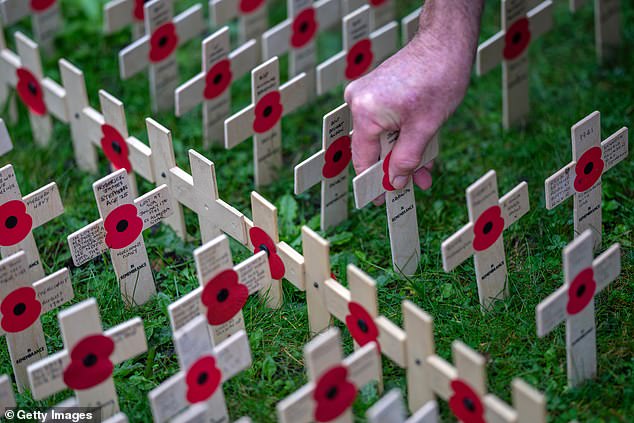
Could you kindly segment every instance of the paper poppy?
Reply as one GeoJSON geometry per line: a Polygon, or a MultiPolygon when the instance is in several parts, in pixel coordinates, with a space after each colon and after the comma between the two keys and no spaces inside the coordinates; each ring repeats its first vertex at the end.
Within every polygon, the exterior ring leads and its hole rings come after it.
{"type": "Polygon", "coordinates": [[[6,296],[0,305],[0,311],[2,314],[2,319],[0,325],[5,332],[10,333],[15,333],[23,331],[32,325],[40,316],[42,308],[41,304],[37,299],[35,290],[31,287],[19,287],[6,296]]]}
{"type": "Polygon", "coordinates": [[[20,68],[16,71],[18,80],[16,88],[18,95],[27,108],[35,115],[42,116],[46,114],[47,110],[44,98],[44,94],[39,81],[27,68],[20,68]]]}
{"type": "Polygon", "coordinates": [[[15,245],[24,240],[31,231],[33,223],[32,218],[27,212],[26,206],[24,202],[20,200],[10,200],[0,206],[0,246],[6,247],[15,245]]]}
{"type": "Polygon", "coordinates": [[[375,342],[379,348],[378,338],[379,332],[373,318],[361,304],[354,302],[350,302],[348,305],[349,315],[345,318],[346,325],[350,333],[359,346],[363,346],[371,342],[375,342]]]}
{"type": "Polygon", "coordinates": [[[104,227],[106,231],[106,235],[105,242],[108,247],[112,249],[122,249],[133,243],[139,236],[143,229],[143,223],[142,219],[138,217],[136,205],[131,204],[125,204],[116,208],[109,213],[104,222],[104,227]]]}
{"type": "Polygon", "coordinates": [[[206,78],[206,83],[204,93],[204,98],[208,100],[214,99],[223,93],[228,88],[232,81],[231,62],[227,59],[223,59],[215,64],[207,73],[206,78]]]}
{"type": "Polygon", "coordinates": [[[391,184],[389,174],[389,165],[391,157],[392,152],[390,151],[385,157],[383,162],[382,167],[384,174],[382,182],[383,188],[387,191],[394,191],[395,187],[391,184]]]}
{"type": "Polygon", "coordinates": [[[304,46],[312,40],[317,32],[318,26],[315,16],[315,11],[313,7],[309,7],[300,12],[293,20],[292,27],[291,46],[294,48],[300,48],[304,46]]]}
{"type": "Polygon", "coordinates": [[[205,286],[202,293],[201,300],[207,309],[207,319],[209,324],[214,325],[219,325],[228,321],[236,315],[243,307],[249,295],[247,287],[239,282],[237,272],[232,269],[228,269],[223,271],[209,281],[205,286]]]}
{"type": "Polygon", "coordinates": [[[144,7],[145,3],[149,0],[135,0],[133,15],[133,16],[136,21],[143,22],[145,14],[144,7]]]}
{"type": "Polygon", "coordinates": [[[255,107],[255,117],[253,125],[253,128],[256,133],[265,133],[274,127],[279,121],[283,112],[283,106],[281,103],[281,94],[277,91],[273,91],[263,96],[257,103],[255,107]]]}
{"type": "Polygon", "coordinates": [[[568,301],[566,309],[569,315],[574,315],[580,312],[593,300],[596,289],[596,283],[594,279],[594,273],[592,268],[587,268],[579,273],[574,279],[568,290],[568,301]]]}
{"type": "Polygon", "coordinates": [[[272,279],[279,280],[285,276],[285,266],[281,258],[278,254],[276,245],[271,238],[265,231],[258,227],[254,227],[249,230],[250,240],[254,248],[254,253],[257,253],[261,251],[266,251],[268,258],[271,275],[272,279]]]}
{"type": "Polygon", "coordinates": [[[203,356],[191,365],[186,375],[186,382],[187,388],[186,399],[191,404],[202,402],[212,397],[220,385],[222,377],[221,371],[217,368],[214,356],[203,356]]]}
{"type": "Polygon", "coordinates": [[[240,0],[239,7],[240,12],[244,14],[247,14],[252,12],[258,9],[264,4],[265,0],[240,0]]]}
{"type": "Polygon", "coordinates": [[[349,136],[342,136],[333,142],[328,148],[325,153],[325,163],[322,169],[322,175],[326,178],[332,178],[337,176],[345,170],[350,162],[352,157],[351,148],[351,140],[349,136]]]}
{"type": "Polygon", "coordinates": [[[349,80],[353,80],[361,76],[369,69],[373,62],[374,58],[372,50],[372,42],[368,39],[364,39],[359,41],[353,46],[350,49],[347,54],[346,60],[347,64],[345,71],[345,77],[349,80]]]}
{"type": "Polygon", "coordinates": [[[346,367],[340,366],[335,366],[323,374],[319,379],[313,393],[313,398],[316,403],[314,415],[316,422],[327,422],[335,419],[345,412],[353,403],[357,394],[357,390],[354,384],[348,381],[348,371],[346,367]]]}
{"type": "Polygon", "coordinates": [[[602,158],[602,149],[599,147],[592,147],[582,154],[575,167],[575,172],[576,176],[574,182],[574,187],[577,192],[584,192],[593,186],[600,178],[603,172],[605,164],[602,158]]]}
{"type": "Polygon", "coordinates": [[[454,395],[449,399],[449,407],[458,420],[464,423],[485,423],[484,414],[484,409],[481,401],[477,393],[466,383],[461,380],[453,380],[450,385],[454,395]]]}
{"type": "Polygon", "coordinates": [[[482,251],[486,250],[496,242],[504,230],[504,220],[501,215],[501,210],[499,206],[492,206],[480,214],[474,225],[474,230],[473,248],[477,251],[482,251]]]}
{"type": "Polygon", "coordinates": [[[515,21],[506,32],[505,37],[505,46],[503,51],[503,55],[506,60],[513,60],[520,56],[530,44],[531,36],[529,20],[525,17],[515,21]]]}
{"type": "Polygon", "coordinates": [[[63,376],[64,383],[70,388],[74,390],[85,390],[96,386],[107,380],[112,374],[114,366],[110,359],[110,355],[114,352],[115,344],[110,338],[103,335],[92,335],[84,338],[75,345],[71,352],[71,361],[64,371],[63,376]]]}
{"type": "Polygon", "coordinates": [[[30,6],[33,11],[37,12],[41,12],[48,9],[49,8],[55,4],[57,0],[30,0],[30,6]]]}
{"type": "Polygon", "coordinates": [[[129,157],[129,150],[126,141],[117,129],[110,125],[104,124],[102,127],[102,136],[100,143],[104,154],[115,169],[124,169],[128,172],[132,172],[132,166],[129,157]]]}
{"type": "Polygon", "coordinates": [[[150,39],[150,49],[149,58],[151,62],[155,63],[160,62],[166,59],[174,52],[178,45],[179,40],[174,23],[169,22],[164,24],[155,30],[150,39]]]}

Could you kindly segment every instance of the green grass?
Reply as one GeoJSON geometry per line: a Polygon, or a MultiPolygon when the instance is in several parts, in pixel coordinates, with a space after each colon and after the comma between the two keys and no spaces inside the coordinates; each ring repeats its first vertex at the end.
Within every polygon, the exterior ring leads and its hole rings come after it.
{"type": "MultiPolygon", "coordinates": [[[[418,217],[423,253],[420,272],[407,280],[392,272],[384,207],[352,211],[349,221],[326,234],[332,245],[331,256],[334,273],[345,282],[345,266],[352,262],[378,280],[381,313],[401,325],[400,302],[408,298],[435,317],[435,338],[439,355],[449,359],[451,341],[460,339],[486,356],[489,391],[510,402],[510,381],[518,376],[546,393],[552,421],[631,421],[634,417],[634,321],[632,310],[634,262],[632,228],[634,161],[628,158],[604,177],[604,248],[619,241],[623,250],[622,276],[597,297],[598,378],[572,390],[566,384],[565,331],[563,325],[543,340],[536,337],[535,306],[563,283],[561,250],[573,236],[571,199],[552,212],[544,209],[543,180],[571,160],[570,126],[594,110],[602,111],[603,138],[632,121],[634,98],[634,57],[623,47],[614,63],[600,68],[595,61],[592,5],[571,16],[564,1],[556,1],[556,29],[531,46],[531,123],[524,129],[505,132],[501,127],[501,70],[474,80],[464,103],[443,129],[440,159],[434,173],[434,186],[427,192],[417,192],[418,217]],[[501,194],[523,180],[529,183],[532,211],[505,233],[511,296],[485,315],[480,314],[471,260],[449,275],[441,270],[440,243],[467,221],[464,189],[491,168],[497,170],[501,194]]],[[[98,105],[97,90],[103,88],[125,101],[131,133],[146,141],[144,118],[150,115],[173,130],[178,163],[187,169],[187,148],[199,150],[216,163],[221,197],[248,215],[253,170],[250,141],[230,152],[218,148],[203,150],[199,112],[178,120],[169,114],[151,115],[146,76],[122,83],[118,78],[117,52],[130,41],[127,33],[104,38],[95,0],[63,0],[67,25],[57,44],[59,56],[45,61],[46,74],[59,81],[56,59],[64,56],[85,71],[91,104],[98,105]]],[[[127,310],[119,297],[117,283],[108,257],[72,270],[77,302],[95,296],[106,328],[138,315],[144,320],[150,352],[118,366],[114,375],[121,405],[132,421],[150,421],[147,393],[178,370],[166,310],[167,305],[197,286],[192,251],[200,242],[183,243],[163,225],[145,236],[160,294],[146,306],[127,310]]],[[[231,417],[249,415],[256,421],[274,421],[276,403],[306,383],[301,349],[309,339],[304,296],[285,283],[285,303],[281,311],[266,310],[255,297],[249,300],[244,312],[254,358],[252,367],[224,385],[231,417]]],[[[24,195],[53,180],[59,184],[67,213],[35,232],[47,273],[72,264],[65,236],[97,218],[91,184],[108,170],[103,158],[98,176],[81,173],[74,164],[68,127],[57,123],[50,147],[38,148],[32,141],[26,110],[20,105],[20,121],[10,128],[16,149],[0,162],[13,164],[24,195]]],[[[259,192],[279,206],[281,238],[301,251],[300,228],[305,224],[318,229],[318,188],[294,198],[292,166],[319,149],[322,116],[343,102],[341,89],[298,111],[283,122],[285,165],[277,182],[259,192]]],[[[179,54],[183,80],[199,72],[199,42],[189,43],[179,54]]],[[[50,353],[63,347],[54,313],[42,317],[50,353]]],[[[499,0],[487,3],[482,41],[499,29],[499,0]]],[[[340,31],[332,31],[319,39],[322,60],[340,50],[340,31]]],[[[385,388],[405,387],[404,372],[384,359],[385,388]]],[[[247,77],[234,86],[234,111],[251,102],[247,77]]],[[[354,405],[358,417],[378,398],[370,389],[354,405]]],[[[1,373],[12,372],[4,342],[0,348],[1,373]]],[[[281,21],[286,13],[281,0],[273,9],[272,24],[281,21]]],[[[624,24],[624,45],[632,48],[634,27],[624,24]]],[[[622,1],[625,23],[634,19],[634,5],[622,1]]],[[[247,250],[233,242],[232,248],[236,262],[248,256],[247,250]]],[[[414,8],[414,0],[398,3],[399,17],[414,8]]],[[[189,232],[197,235],[195,215],[187,214],[189,232]]],[[[36,404],[27,394],[17,396],[20,406],[36,404]]],[[[66,392],[38,405],[52,405],[70,394],[66,392]]],[[[344,331],[345,352],[353,350],[350,336],[344,331]]],[[[195,1],[178,1],[179,11],[195,1]]],[[[142,193],[152,188],[148,183],[140,184],[142,193]]],[[[444,419],[449,419],[446,404],[442,404],[444,419]]]]}

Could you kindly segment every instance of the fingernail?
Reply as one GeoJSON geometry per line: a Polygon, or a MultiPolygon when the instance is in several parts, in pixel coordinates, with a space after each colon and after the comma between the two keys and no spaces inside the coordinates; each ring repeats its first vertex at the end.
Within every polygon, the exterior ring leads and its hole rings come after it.
{"type": "Polygon", "coordinates": [[[408,181],[408,177],[400,175],[396,176],[395,176],[391,182],[392,186],[396,189],[398,190],[404,188],[408,181]]]}

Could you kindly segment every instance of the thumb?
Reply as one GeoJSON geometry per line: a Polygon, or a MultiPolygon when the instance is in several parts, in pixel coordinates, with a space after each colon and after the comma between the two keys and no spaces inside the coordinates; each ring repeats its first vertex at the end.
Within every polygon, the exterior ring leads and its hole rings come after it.
{"type": "Polygon", "coordinates": [[[436,131],[429,128],[425,125],[420,124],[416,125],[408,123],[402,126],[399,136],[392,150],[388,171],[390,179],[390,182],[395,189],[402,189],[407,183],[410,178],[421,164],[421,161],[426,148],[436,131]]]}

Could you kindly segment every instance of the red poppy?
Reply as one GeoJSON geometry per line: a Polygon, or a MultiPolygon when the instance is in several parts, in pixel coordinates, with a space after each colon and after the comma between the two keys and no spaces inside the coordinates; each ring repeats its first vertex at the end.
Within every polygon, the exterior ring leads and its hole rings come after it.
{"type": "Polygon", "coordinates": [[[451,387],[453,391],[453,395],[449,401],[449,407],[458,420],[465,423],[485,423],[484,414],[484,409],[481,401],[477,393],[465,382],[461,380],[455,380],[451,382],[451,387]]]}
{"type": "Polygon", "coordinates": [[[145,14],[144,10],[144,6],[147,0],[135,0],[135,2],[133,14],[134,19],[140,22],[143,22],[145,14]]]}
{"type": "Polygon", "coordinates": [[[227,58],[218,62],[207,72],[206,79],[206,84],[204,92],[204,99],[210,100],[219,96],[229,87],[232,81],[231,62],[227,58]]]}
{"type": "Polygon", "coordinates": [[[371,0],[369,1],[372,7],[376,7],[380,6],[386,2],[388,0],[371,0]]]}
{"type": "Polygon", "coordinates": [[[41,12],[48,9],[49,8],[55,4],[57,0],[30,0],[30,6],[33,11],[37,12],[41,12]]]}
{"type": "Polygon", "coordinates": [[[104,226],[106,233],[105,244],[112,249],[122,249],[133,243],[141,233],[143,229],[143,223],[142,219],[138,217],[136,205],[130,204],[124,204],[111,211],[105,219],[104,226]]]}
{"type": "Polygon", "coordinates": [[[8,294],[4,299],[0,305],[0,311],[2,314],[2,319],[0,325],[5,332],[10,333],[15,333],[23,331],[32,325],[40,316],[42,308],[41,304],[37,299],[35,290],[29,286],[19,288],[8,294]]]}
{"type": "Polygon", "coordinates": [[[274,127],[279,121],[283,112],[283,106],[281,103],[281,96],[279,91],[273,91],[263,96],[258,102],[255,107],[255,117],[253,125],[253,128],[256,133],[265,133],[274,127]]]}
{"type": "Polygon", "coordinates": [[[577,192],[584,192],[593,186],[601,176],[603,172],[605,164],[602,158],[602,151],[600,147],[592,147],[582,154],[575,167],[575,172],[576,176],[574,182],[574,187],[577,192]]]}
{"type": "Polygon", "coordinates": [[[239,7],[240,12],[244,14],[248,14],[260,8],[265,2],[265,0],[240,0],[239,7]]]}
{"type": "Polygon", "coordinates": [[[506,32],[505,37],[505,45],[503,55],[506,60],[511,60],[515,59],[521,55],[529,45],[531,40],[531,36],[529,20],[525,17],[515,21],[506,32]]]}
{"type": "Polygon", "coordinates": [[[480,214],[474,225],[474,230],[473,248],[477,251],[482,251],[486,250],[496,242],[504,230],[504,220],[501,215],[501,210],[499,206],[492,206],[480,214]]]}
{"type": "Polygon", "coordinates": [[[325,153],[325,163],[322,169],[322,175],[326,178],[332,178],[337,176],[345,170],[350,162],[352,157],[351,148],[351,140],[349,136],[342,136],[333,142],[328,148],[325,153]]]}
{"type": "Polygon", "coordinates": [[[315,11],[313,7],[309,7],[300,12],[294,19],[292,25],[292,29],[291,46],[294,48],[300,48],[304,46],[312,40],[317,32],[318,26],[315,16],[315,11]]]}
{"type": "Polygon", "coordinates": [[[348,305],[349,314],[345,320],[347,328],[355,341],[361,346],[363,346],[371,342],[375,342],[379,348],[378,338],[379,332],[373,318],[361,304],[354,302],[350,302],[348,305]]]}
{"type": "Polygon", "coordinates": [[[207,319],[210,325],[219,325],[228,321],[236,315],[243,307],[248,297],[248,288],[239,282],[237,273],[232,269],[227,269],[210,280],[204,287],[201,298],[202,303],[207,307],[207,319]]]}
{"type": "Polygon", "coordinates": [[[383,172],[384,172],[384,176],[382,182],[383,188],[387,191],[394,191],[395,187],[391,184],[389,174],[389,164],[391,157],[392,152],[389,152],[384,159],[382,166],[383,172]]]}
{"type": "Polygon", "coordinates": [[[64,371],[63,376],[64,383],[70,388],[74,390],[85,390],[96,386],[107,380],[112,374],[114,366],[110,359],[110,355],[114,352],[115,344],[110,338],[103,335],[92,335],[84,338],[75,345],[71,353],[71,361],[64,371]]]}
{"type": "Polygon", "coordinates": [[[102,138],[100,142],[103,152],[115,169],[126,169],[126,171],[131,172],[132,170],[132,166],[129,159],[129,150],[126,141],[117,129],[110,125],[104,124],[102,127],[102,138]]]}
{"type": "Polygon", "coordinates": [[[371,66],[374,58],[372,50],[372,42],[368,39],[364,39],[359,41],[348,51],[346,60],[347,64],[345,71],[345,77],[349,80],[353,80],[364,74],[371,66]]]}
{"type": "Polygon", "coordinates": [[[285,274],[285,266],[281,258],[278,254],[276,245],[271,238],[265,231],[258,227],[254,227],[249,230],[250,240],[254,248],[254,253],[257,253],[261,251],[266,251],[268,258],[271,275],[273,279],[278,280],[282,279],[285,274]]]}
{"type": "Polygon", "coordinates": [[[348,374],[347,368],[342,366],[335,366],[323,374],[319,379],[313,393],[313,397],[316,403],[314,414],[316,422],[327,422],[335,419],[345,412],[353,403],[357,394],[357,389],[355,385],[347,380],[348,374]]]}
{"type": "Polygon", "coordinates": [[[44,98],[44,93],[38,80],[27,68],[20,68],[16,71],[18,80],[16,89],[19,97],[28,109],[35,115],[42,116],[46,114],[47,110],[44,98]]]}
{"type": "Polygon", "coordinates": [[[168,22],[157,28],[151,36],[150,41],[150,51],[149,55],[150,61],[154,63],[163,61],[169,57],[174,52],[178,45],[179,40],[174,23],[168,22]]]}
{"type": "Polygon", "coordinates": [[[574,315],[580,312],[593,300],[596,289],[596,283],[594,279],[593,268],[587,268],[579,273],[574,279],[568,290],[568,295],[569,297],[567,305],[567,313],[570,315],[574,315]]]}
{"type": "Polygon", "coordinates": [[[212,396],[220,385],[222,377],[221,371],[217,368],[214,356],[204,356],[194,362],[187,372],[186,377],[187,392],[186,395],[187,401],[191,404],[193,404],[205,401],[212,396]]]}
{"type": "Polygon", "coordinates": [[[33,223],[32,218],[27,212],[26,206],[24,202],[20,200],[10,200],[0,206],[0,246],[6,247],[15,245],[25,239],[27,235],[31,232],[33,223]]]}

